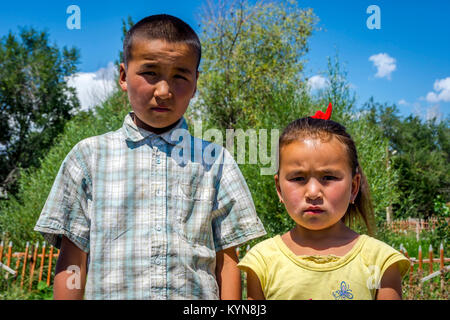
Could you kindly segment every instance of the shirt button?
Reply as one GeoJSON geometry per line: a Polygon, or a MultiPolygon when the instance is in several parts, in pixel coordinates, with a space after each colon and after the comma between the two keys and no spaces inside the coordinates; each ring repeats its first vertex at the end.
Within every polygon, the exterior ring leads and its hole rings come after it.
{"type": "Polygon", "coordinates": [[[156,161],[157,164],[160,164],[161,163],[160,158],[157,158],[156,161]]]}
{"type": "Polygon", "coordinates": [[[158,232],[161,231],[161,226],[157,225],[156,228],[156,229],[158,232]]]}
{"type": "Polygon", "coordinates": [[[161,260],[158,258],[155,259],[155,264],[160,265],[161,264],[161,260]]]}
{"type": "Polygon", "coordinates": [[[156,192],[157,196],[161,196],[162,193],[161,190],[158,189],[156,192]]]}

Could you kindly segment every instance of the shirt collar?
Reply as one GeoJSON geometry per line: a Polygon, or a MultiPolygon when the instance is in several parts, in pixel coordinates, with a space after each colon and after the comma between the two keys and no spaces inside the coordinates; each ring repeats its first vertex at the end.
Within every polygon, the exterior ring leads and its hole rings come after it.
{"type": "Polygon", "coordinates": [[[142,133],[146,131],[139,130],[139,129],[134,122],[132,116],[133,112],[129,112],[125,118],[122,128],[126,138],[126,140],[136,143],[148,138],[149,137],[156,137],[158,136],[168,143],[174,145],[175,145],[180,141],[171,139],[173,131],[179,129],[183,129],[187,130],[188,128],[187,123],[184,117],[179,120],[175,127],[174,127],[168,131],[158,135],[150,132],[147,136],[142,133]]]}

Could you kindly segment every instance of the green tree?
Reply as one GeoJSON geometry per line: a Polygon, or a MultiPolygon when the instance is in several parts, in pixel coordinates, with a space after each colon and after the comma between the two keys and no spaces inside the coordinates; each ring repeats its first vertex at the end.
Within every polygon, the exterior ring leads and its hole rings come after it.
{"type": "Polygon", "coordinates": [[[241,127],[249,125],[259,127],[263,122],[263,118],[256,115],[278,113],[273,103],[287,93],[287,101],[296,90],[300,90],[303,85],[301,78],[304,62],[304,55],[308,52],[307,39],[312,33],[317,19],[311,9],[300,9],[295,1],[283,2],[258,2],[252,6],[246,1],[210,3],[199,18],[201,29],[201,38],[203,50],[202,56],[201,73],[198,84],[199,99],[193,109],[202,114],[208,114],[212,125],[223,128],[229,128],[239,123],[241,127]]]}
{"type": "MultiPolygon", "coordinates": [[[[79,54],[76,48],[67,49],[65,46],[61,51],[56,45],[49,44],[49,35],[46,31],[39,32],[31,28],[22,28],[18,37],[11,32],[0,40],[0,152],[0,182],[4,182],[7,176],[17,172],[19,168],[25,168],[38,165],[40,159],[53,143],[54,139],[63,129],[65,124],[79,107],[79,102],[76,96],[74,88],[67,87],[67,77],[77,72],[76,65],[79,59],[79,54]]],[[[2,185],[14,193],[14,179],[7,179],[7,185],[2,185]]]]}
{"type": "Polygon", "coordinates": [[[435,200],[440,197],[446,201],[450,201],[450,157],[450,147],[449,143],[450,137],[449,118],[439,122],[434,119],[423,121],[417,116],[409,116],[403,119],[399,115],[396,105],[390,105],[377,103],[370,99],[363,108],[369,112],[370,121],[378,126],[383,134],[389,141],[390,164],[398,174],[398,181],[397,185],[401,195],[393,204],[395,217],[400,218],[414,217],[419,218],[426,218],[439,213],[434,207],[435,200]]]}

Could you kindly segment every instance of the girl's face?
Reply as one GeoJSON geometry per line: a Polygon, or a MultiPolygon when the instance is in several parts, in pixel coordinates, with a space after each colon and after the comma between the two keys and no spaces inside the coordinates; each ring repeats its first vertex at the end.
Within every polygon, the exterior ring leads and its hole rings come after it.
{"type": "Polygon", "coordinates": [[[350,202],[354,201],[358,192],[361,178],[360,174],[352,175],[347,152],[345,146],[333,136],[325,142],[315,138],[308,138],[288,144],[280,149],[280,169],[275,179],[278,195],[292,219],[300,226],[310,230],[321,230],[329,228],[339,222],[345,214],[350,202]]]}

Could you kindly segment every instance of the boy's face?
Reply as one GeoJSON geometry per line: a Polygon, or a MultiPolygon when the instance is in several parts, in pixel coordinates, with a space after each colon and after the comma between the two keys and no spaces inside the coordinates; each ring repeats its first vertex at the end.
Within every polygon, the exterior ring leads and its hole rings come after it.
{"type": "Polygon", "coordinates": [[[197,55],[191,47],[184,43],[172,43],[162,40],[142,40],[136,37],[133,41],[131,58],[126,69],[123,63],[121,65],[119,83],[123,91],[128,92],[128,97],[133,110],[138,119],[145,124],[153,128],[163,128],[172,125],[182,117],[188,106],[191,98],[195,95],[198,76],[197,65],[197,55]]]}

